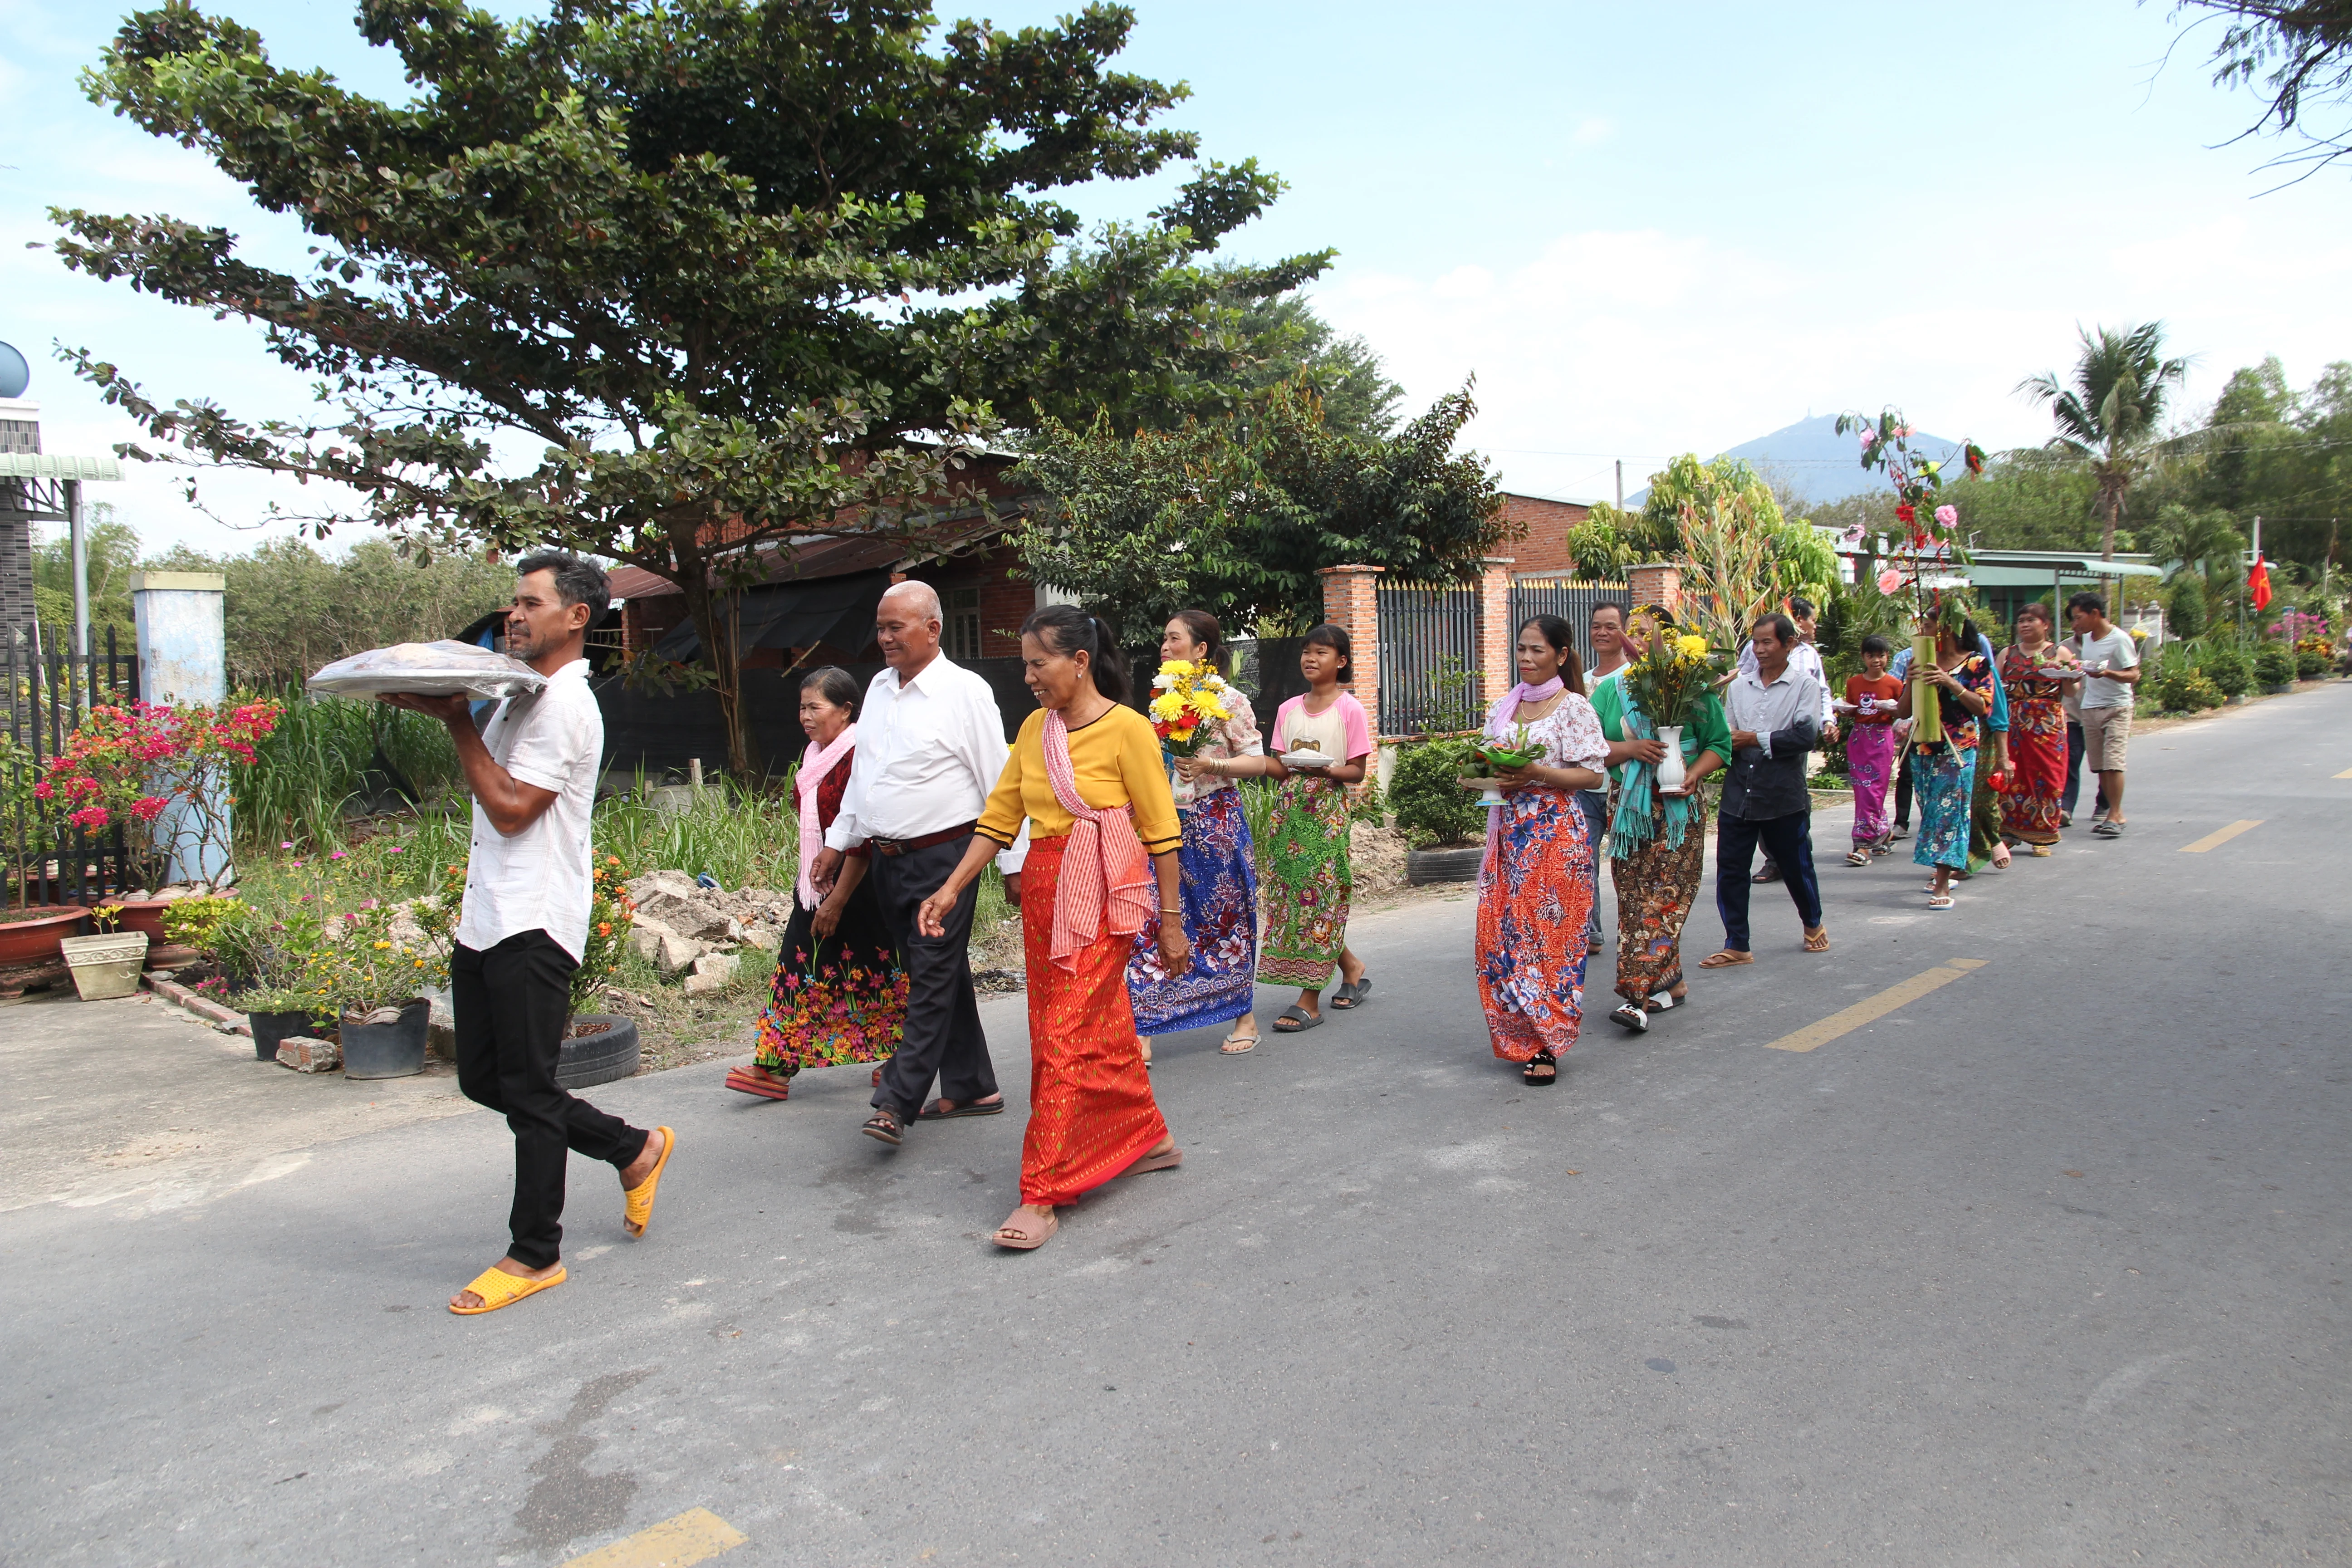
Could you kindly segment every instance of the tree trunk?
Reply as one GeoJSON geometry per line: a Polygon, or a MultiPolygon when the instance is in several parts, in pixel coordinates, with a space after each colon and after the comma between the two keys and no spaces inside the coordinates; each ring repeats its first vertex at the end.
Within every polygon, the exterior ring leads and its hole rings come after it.
{"type": "Polygon", "coordinates": [[[2112,560],[2115,553],[2115,544],[2121,507],[2122,490],[2109,486],[2104,498],[2105,512],[2102,560],[2112,560]]]}
{"type": "Polygon", "coordinates": [[[671,527],[671,553],[679,569],[676,580],[687,598],[688,610],[713,673],[712,689],[718,699],[729,752],[728,767],[737,779],[748,781],[753,773],[741,701],[741,668],[736,646],[737,617],[733,594],[713,590],[708,563],[688,522],[671,527]]]}

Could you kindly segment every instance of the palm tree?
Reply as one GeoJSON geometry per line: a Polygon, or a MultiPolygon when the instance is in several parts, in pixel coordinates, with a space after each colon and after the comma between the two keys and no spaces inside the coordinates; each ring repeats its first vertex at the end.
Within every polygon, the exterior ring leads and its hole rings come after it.
{"type": "Polygon", "coordinates": [[[2092,474],[2097,486],[2096,504],[2104,521],[2103,559],[2113,559],[2117,525],[2126,494],[2166,443],[2160,430],[2168,390],[2182,384],[2190,363],[2187,358],[2161,359],[2163,326],[2159,321],[2121,330],[2078,331],[2082,346],[2070,387],[2051,372],[2021,383],[2016,392],[2049,405],[2058,433],[2045,449],[2092,474]]]}

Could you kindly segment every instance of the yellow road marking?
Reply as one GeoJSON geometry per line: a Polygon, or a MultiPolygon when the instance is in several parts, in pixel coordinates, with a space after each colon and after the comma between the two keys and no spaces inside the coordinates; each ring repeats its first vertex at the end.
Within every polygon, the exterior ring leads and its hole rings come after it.
{"type": "Polygon", "coordinates": [[[1986,960],[1962,958],[1927,971],[1817,1022],[1768,1044],[1767,1048],[1807,1053],[1855,1029],[1878,1019],[1985,965],[1986,960]]]}
{"type": "Polygon", "coordinates": [[[681,1568],[712,1558],[746,1542],[748,1537],[706,1509],[695,1508],[564,1563],[563,1568],[681,1568]]]}
{"type": "Polygon", "coordinates": [[[2264,819],[2244,819],[2233,823],[2180,848],[2181,853],[2205,853],[2261,825],[2264,819]]]}

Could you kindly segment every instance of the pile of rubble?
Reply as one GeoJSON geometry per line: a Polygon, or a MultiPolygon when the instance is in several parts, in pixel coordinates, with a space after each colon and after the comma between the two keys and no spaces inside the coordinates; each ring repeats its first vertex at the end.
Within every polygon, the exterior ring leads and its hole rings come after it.
{"type": "Polygon", "coordinates": [[[656,870],[623,885],[635,905],[631,940],[636,951],[667,976],[684,975],[684,989],[689,996],[723,990],[732,981],[743,952],[758,965],[769,961],[777,948],[793,907],[792,893],[749,888],[731,891],[706,885],[681,870],[656,870]]]}

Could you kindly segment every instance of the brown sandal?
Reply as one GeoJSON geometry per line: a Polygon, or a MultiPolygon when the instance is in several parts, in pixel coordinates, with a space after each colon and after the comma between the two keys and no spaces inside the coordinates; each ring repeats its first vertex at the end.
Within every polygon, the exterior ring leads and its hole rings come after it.
{"type": "Polygon", "coordinates": [[[1181,1148],[1172,1148],[1159,1153],[1149,1153],[1139,1158],[1119,1173],[1123,1176],[1176,1168],[1181,1165],[1184,1156],[1181,1148]]]}
{"type": "Polygon", "coordinates": [[[1804,947],[1808,952],[1823,952],[1830,950],[1831,943],[1825,926],[1805,933],[1804,947]]]}
{"type": "Polygon", "coordinates": [[[893,1110],[878,1109],[863,1125],[862,1131],[867,1136],[895,1148],[904,1143],[904,1126],[893,1110]]]}
{"type": "Polygon", "coordinates": [[[1750,964],[1754,962],[1751,952],[1725,949],[1712,954],[1699,961],[1699,967],[1706,969],[1717,969],[1726,967],[1750,964]]]}
{"type": "Polygon", "coordinates": [[[1058,1232],[1058,1215],[1049,1211],[1041,1231],[1034,1232],[1023,1227],[1037,1223],[1024,1216],[1019,1220],[1010,1219],[999,1226],[992,1238],[999,1247],[1015,1250],[1031,1250],[1041,1247],[1058,1232]]]}

